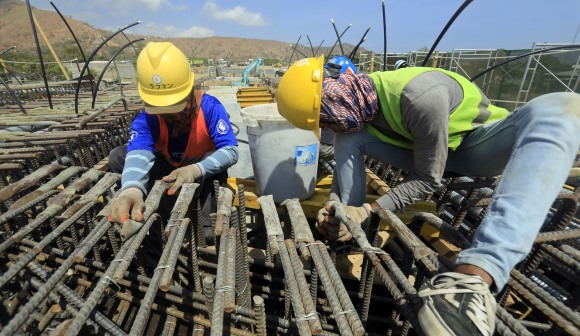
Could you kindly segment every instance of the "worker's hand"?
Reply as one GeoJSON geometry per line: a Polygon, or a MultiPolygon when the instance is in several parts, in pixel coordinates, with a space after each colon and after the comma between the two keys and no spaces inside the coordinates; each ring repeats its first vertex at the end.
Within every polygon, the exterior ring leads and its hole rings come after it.
{"type": "MultiPolygon", "coordinates": [[[[319,210],[316,226],[319,232],[329,239],[343,242],[352,240],[352,235],[344,223],[334,216],[335,210],[336,202],[328,202],[323,209],[319,210]]],[[[360,225],[364,229],[372,207],[367,203],[360,207],[346,206],[347,216],[356,223],[360,225]]]]}
{"type": "Polygon", "coordinates": [[[108,221],[123,224],[129,217],[134,220],[140,222],[144,220],[143,215],[144,204],[142,191],[139,188],[131,187],[124,190],[115,198],[111,202],[108,221]]]}
{"type": "Polygon", "coordinates": [[[171,183],[167,195],[175,195],[184,183],[191,183],[200,178],[202,174],[201,169],[197,164],[192,164],[187,166],[179,168],[175,170],[168,175],[162,178],[163,182],[171,183]]]}

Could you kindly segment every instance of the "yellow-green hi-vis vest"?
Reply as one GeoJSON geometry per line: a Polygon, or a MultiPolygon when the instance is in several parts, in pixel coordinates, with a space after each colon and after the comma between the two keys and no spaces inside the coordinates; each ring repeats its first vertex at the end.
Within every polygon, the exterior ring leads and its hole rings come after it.
{"type": "Polygon", "coordinates": [[[435,68],[410,67],[394,71],[382,72],[376,72],[369,74],[375,85],[384,117],[393,131],[409,140],[395,139],[387,136],[368,123],[365,128],[374,136],[385,142],[404,148],[413,148],[413,138],[403,124],[400,104],[401,94],[408,82],[420,74],[431,71],[440,71],[454,79],[459,83],[463,91],[463,100],[454,112],[450,114],[448,130],[448,147],[454,151],[461,143],[464,135],[479,125],[504,118],[509,114],[508,110],[482,102],[482,94],[476,86],[467,79],[453,72],[435,68]]]}

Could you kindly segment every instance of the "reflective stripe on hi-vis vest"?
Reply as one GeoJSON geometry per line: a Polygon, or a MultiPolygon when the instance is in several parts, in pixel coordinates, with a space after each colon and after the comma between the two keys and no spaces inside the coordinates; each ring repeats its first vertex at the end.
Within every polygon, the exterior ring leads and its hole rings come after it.
{"type": "Polygon", "coordinates": [[[201,107],[201,99],[205,91],[196,90],[194,96],[195,102],[197,106],[197,110],[192,120],[186,149],[180,162],[176,162],[172,159],[168,149],[169,134],[167,126],[163,118],[159,114],[158,117],[159,125],[160,129],[159,136],[155,144],[156,151],[164,155],[164,156],[169,163],[175,167],[180,167],[185,164],[191,159],[202,157],[207,153],[215,150],[215,145],[208,132],[202,108],[201,107]]]}
{"type": "Polygon", "coordinates": [[[509,111],[491,104],[484,97],[477,87],[467,79],[453,72],[435,68],[410,67],[386,72],[377,72],[369,74],[375,85],[384,117],[391,128],[398,134],[404,137],[407,141],[392,138],[382,133],[369,123],[365,127],[371,134],[383,141],[404,148],[413,148],[413,138],[403,123],[400,105],[400,101],[403,90],[410,80],[423,73],[431,71],[440,71],[454,79],[459,83],[463,91],[463,100],[454,112],[450,114],[448,130],[448,147],[454,151],[461,143],[464,135],[480,125],[504,118],[508,115],[509,111]]]}

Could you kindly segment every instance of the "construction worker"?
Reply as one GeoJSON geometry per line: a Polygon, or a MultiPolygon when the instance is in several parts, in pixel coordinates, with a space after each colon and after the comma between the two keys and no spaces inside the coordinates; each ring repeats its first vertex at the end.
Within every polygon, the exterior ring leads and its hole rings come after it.
{"type": "Polygon", "coordinates": [[[111,202],[109,221],[123,224],[129,217],[136,221],[143,221],[144,198],[153,181],[160,179],[170,184],[167,195],[173,195],[178,192],[183,183],[197,182],[201,184],[200,198],[202,205],[202,216],[206,230],[206,239],[212,238],[209,216],[212,209],[210,200],[213,189],[213,180],[219,180],[221,184],[226,182],[228,168],[236,163],[238,159],[237,142],[224,107],[215,97],[194,89],[194,75],[184,54],[175,46],[168,42],[149,42],[139,55],[137,62],[138,90],[140,96],[145,104],[145,110],[140,113],[131,124],[131,135],[128,145],[120,146],[112,150],[109,156],[109,171],[122,174],[121,194],[111,202]]]}
{"type": "Polygon", "coordinates": [[[468,176],[491,176],[502,175],[484,219],[473,238],[471,247],[458,254],[455,271],[440,274],[432,278],[419,293],[424,303],[419,313],[419,321],[426,335],[494,335],[496,302],[493,295],[504,287],[514,266],[528,254],[550,208],[568,175],[580,143],[580,95],[573,93],[550,93],[534,99],[512,112],[492,105],[476,86],[464,77],[442,69],[411,67],[365,75],[341,74],[338,79],[322,79],[322,58],[311,58],[298,61],[282,77],[277,93],[278,111],[296,127],[317,130],[319,126],[329,126],[336,132],[335,149],[337,183],[326,206],[319,213],[318,230],[342,240],[349,239],[348,231],[332,217],[336,201],[346,204],[349,215],[362,223],[368,216],[369,209],[378,207],[394,211],[423,198],[437,189],[445,171],[468,176]],[[365,175],[363,158],[366,155],[414,174],[371,204],[365,204],[365,175]]]}

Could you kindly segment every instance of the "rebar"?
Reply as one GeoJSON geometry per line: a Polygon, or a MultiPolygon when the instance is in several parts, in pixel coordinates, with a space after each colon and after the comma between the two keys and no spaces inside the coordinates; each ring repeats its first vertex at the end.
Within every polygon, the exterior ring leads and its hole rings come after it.
{"type": "Polygon", "coordinates": [[[231,313],[235,310],[236,302],[235,298],[236,284],[236,243],[237,229],[234,227],[229,227],[228,238],[226,243],[225,276],[223,288],[218,288],[219,291],[223,290],[224,304],[224,312],[231,313]]]}
{"type": "MultiPolygon", "coordinates": [[[[67,286],[61,282],[56,284],[56,289],[66,300],[66,301],[72,304],[78,308],[82,308],[86,302],[82,298],[77,295],[74,291],[67,286]]],[[[107,318],[99,311],[91,311],[91,316],[97,323],[111,334],[120,336],[125,334],[121,329],[107,318]]],[[[31,262],[28,266],[31,271],[38,277],[45,282],[48,278],[48,273],[43,270],[40,265],[35,262],[31,262]]]]}
{"type": "Polygon", "coordinates": [[[266,321],[266,314],[265,310],[264,301],[262,297],[258,296],[253,297],[254,308],[256,319],[256,332],[257,336],[267,336],[266,321]]]}
{"type": "MultiPolygon", "coordinates": [[[[340,331],[341,335],[355,335],[345,315],[351,312],[341,306],[336,290],[329,275],[327,267],[321,255],[321,251],[315,245],[310,245],[309,247],[314,263],[318,269],[321,281],[327,298],[333,313],[334,318],[340,331]]],[[[360,336],[364,334],[364,328],[362,334],[359,330],[355,336],[360,336]]],[[[321,242],[317,242],[315,243],[325,245],[321,242]]],[[[323,253],[327,253],[325,249],[323,253]]]]}
{"type": "MultiPolygon", "coordinates": [[[[137,313],[129,334],[134,336],[142,334],[147,323],[150,312],[152,308],[154,298],[157,292],[163,271],[167,267],[168,260],[170,257],[171,250],[178,234],[181,231],[185,232],[185,228],[189,224],[189,220],[182,220],[178,229],[171,229],[169,238],[160,258],[146,293],[143,298],[139,309],[137,313]]],[[[176,208],[181,198],[182,199],[187,198],[187,196],[183,197],[182,196],[187,194],[182,190],[176,202],[176,208]]],[[[174,212],[172,212],[172,217],[176,211],[174,207],[174,212]]],[[[71,334],[65,336],[72,336],[77,334],[71,334]]],[[[177,217],[179,217],[179,209],[177,217]]],[[[182,186],[185,187],[187,183],[182,186]]]]}
{"type": "Polygon", "coordinates": [[[169,290],[175,269],[178,256],[180,250],[188,227],[191,223],[190,218],[184,218],[180,224],[174,241],[171,247],[166,264],[163,265],[163,270],[160,281],[159,288],[160,289],[165,292],[169,290]]]}
{"type": "Polygon", "coordinates": [[[29,300],[25,306],[21,308],[18,314],[14,316],[4,328],[0,332],[0,336],[4,336],[13,335],[17,330],[26,320],[32,312],[56,285],[73,264],[74,260],[73,256],[78,252],[91,248],[105,233],[111,224],[109,222],[103,221],[100,226],[96,231],[91,232],[75,250],[72,254],[53,274],[47,281],[43,287],[39,289],[37,293],[29,300]]]}
{"type": "Polygon", "coordinates": [[[217,336],[222,334],[223,328],[224,297],[223,293],[226,275],[226,271],[225,267],[227,263],[226,261],[227,255],[227,245],[229,234],[229,230],[225,230],[228,224],[227,223],[225,229],[222,225],[222,233],[219,238],[222,241],[219,246],[218,265],[215,283],[215,287],[216,289],[214,293],[213,303],[211,330],[211,335],[217,336]]]}
{"type": "Polygon", "coordinates": [[[309,288],[304,275],[303,265],[302,264],[297,253],[293,240],[285,240],[286,249],[287,251],[298,287],[299,293],[302,299],[304,310],[306,316],[313,316],[315,317],[309,320],[310,329],[313,335],[318,335],[322,333],[322,328],[319,321],[314,303],[310,294],[309,288]]]}
{"type": "Polygon", "coordinates": [[[91,209],[94,205],[94,203],[88,203],[73,216],[62,223],[50,233],[46,235],[44,239],[35,245],[28,253],[23,256],[3,274],[0,277],[0,288],[4,287],[9,280],[11,279],[27,264],[34,259],[37,254],[41,252],[43,248],[49,244],[62,234],[68,227],[77,221],[83,214],[91,209]]]}

